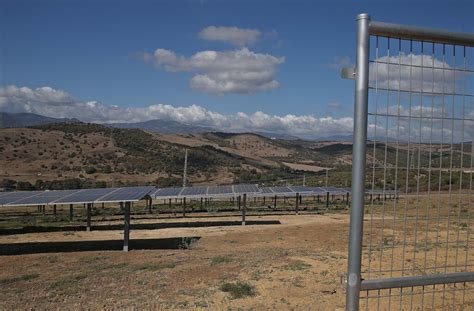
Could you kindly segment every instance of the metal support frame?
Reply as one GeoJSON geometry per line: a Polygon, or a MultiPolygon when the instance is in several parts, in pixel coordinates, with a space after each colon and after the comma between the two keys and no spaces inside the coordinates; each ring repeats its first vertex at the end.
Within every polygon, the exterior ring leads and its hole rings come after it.
{"type": "Polygon", "coordinates": [[[362,244],[364,209],[365,177],[366,149],[368,109],[369,55],[369,28],[370,18],[368,14],[361,14],[356,17],[357,23],[356,71],[355,90],[354,125],[353,142],[352,197],[350,220],[349,250],[346,301],[346,310],[351,311],[355,311],[359,309],[359,295],[361,284],[361,266],[362,244]]]}
{"type": "Polygon", "coordinates": [[[69,207],[69,217],[70,221],[73,221],[73,217],[74,213],[73,208],[73,204],[70,204],[69,207]]]}
{"type": "Polygon", "coordinates": [[[299,213],[299,200],[300,198],[299,193],[296,193],[295,202],[296,202],[295,205],[295,212],[297,216],[299,213]]]}
{"type": "Polygon", "coordinates": [[[183,207],[183,218],[186,217],[186,198],[184,198],[182,199],[183,207]]]}
{"type": "Polygon", "coordinates": [[[245,194],[243,194],[243,200],[242,217],[242,226],[245,226],[246,222],[246,216],[247,200],[247,195],[245,194]]]}
{"type": "MultiPolygon", "coordinates": [[[[401,274],[392,276],[391,272],[396,271],[392,266],[385,277],[370,279],[370,248],[372,244],[369,245],[369,251],[368,270],[369,276],[367,280],[361,280],[362,249],[363,241],[364,201],[365,196],[364,192],[366,173],[366,153],[368,120],[369,66],[369,58],[370,36],[377,36],[376,42],[375,71],[376,76],[378,72],[377,61],[381,57],[378,53],[379,37],[383,37],[387,39],[388,44],[387,49],[387,58],[396,57],[390,54],[390,39],[398,39],[399,51],[399,57],[401,57],[401,40],[408,40],[410,45],[410,53],[414,54],[412,47],[413,41],[417,41],[421,42],[421,54],[428,57],[432,56],[433,64],[423,64],[423,60],[421,60],[421,65],[410,62],[409,64],[398,62],[399,68],[406,68],[410,75],[410,86],[409,90],[402,90],[400,86],[401,70],[397,73],[395,79],[398,77],[398,90],[395,82],[391,87],[377,86],[377,76],[375,79],[375,93],[378,90],[386,91],[403,92],[408,92],[410,105],[415,101],[411,96],[416,93],[421,94],[413,96],[419,96],[421,105],[423,108],[423,94],[426,93],[422,87],[421,92],[412,87],[412,73],[415,68],[426,68],[424,69],[417,69],[421,74],[421,83],[423,86],[423,73],[432,68],[433,76],[436,69],[440,71],[443,77],[443,91],[436,93],[433,86],[432,93],[443,96],[443,110],[444,106],[445,96],[457,96],[464,99],[465,94],[465,90],[460,90],[459,93],[451,94],[444,89],[445,77],[445,71],[449,70],[453,71],[453,76],[457,72],[466,72],[471,70],[462,69],[459,63],[451,67],[456,69],[442,67],[435,69],[434,61],[435,57],[435,44],[442,44],[443,64],[449,61],[445,57],[445,45],[453,45],[453,62],[456,63],[456,47],[464,47],[464,58],[466,58],[466,47],[474,47],[474,34],[470,33],[461,33],[442,30],[417,27],[385,23],[371,21],[369,14],[361,14],[356,17],[357,25],[357,33],[356,66],[354,70],[347,70],[343,76],[349,77],[354,75],[355,81],[355,97],[353,145],[352,190],[349,237],[349,252],[347,276],[346,310],[354,311],[359,309],[360,292],[374,290],[379,292],[374,296],[380,300],[381,296],[381,290],[391,290],[396,288],[400,289],[400,303],[399,308],[404,309],[402,306],[402,289],[406,287],[411,288],[410,305],[410,310],[413,306],[413,287],[422,287],[422,292],[424,296],[424,286],[434,286],[440,284],[450,284],[474,282],[474,272],[456,272],[457,266],[450,270],[455,272],[449,273],[446,259],[444,265],[435,266],[434,274],[417,275],[414,273],[411,275],[404,275],[407,269],[402,263],[401,274]],[[424,43],[432,43],[432,53],[423,53],[423,49],[424,43]]],[[[372,206],[375,206],[374,201],[382,201],[381,205],[384,206],[387,199],[387,195],[384,191],[383,195],[371,193],[367,195],[372,206]]],[[[399,113],[386,113],[386,116],[376,108],[375,112],[370,114],[376,116],[391,117],[399,118],[403,115],[399,113]]],[[[453,113],[442,120],[451,120],[454,128],[454,122],[455,118],[454,114],[455,100],[453,99],[452,105],[453,113]]],[[[448,247],[453,243],[459,243],[459,234],[456,241],[448,241],[449,237],[446,238],[446,242],[445,259],[448,255],[448,247]]],[[[388,62],[384,65],[390,73],[390,66],[397,67],[397,60],[393,63],[388,62]]],[[[461,74],[458,73],[453,80],[457,88],[459,83],[456,78],[462,78],[465,73],[461,74]]],[[[394,205],[398,201],[399,196],[396,190],[393,195],[394,205]]],[[[420,112],[420,128],[423,123],[423,119],[429,119],[420,112]]],[[[444,307],[446,285],[444,286],[442,291],[443,307],[444,307]]],[[[418,220],[419,207],[416,205],[415,225],[418,220]]],[[[408,118],[408,123],[418,115],[411,115],[411,107],[408,118]]],[[[420,242],[416,241],[417,236],[415,231],[414,249],[420,242]]],[[[380,254],[380,265],[379,269],[382,270],[382,251],[380,254]]],[[[431,143],[432,135],[430,132],[430,161],[431,159],[431,143]]],[[[450,176],[450,181],[449,196],[451,201],[451,178],[450,176]]],[[[377,141],[377,134],[381,135],[377,131],[374,135],[374,141],[377,141]]],[[[449,225],[450,217],[448,212],[447,220],[449,234],[449,225]]],[[[453,295],[452,309],[456,308],[453,295]]],[[[387,94],[387,111],[390,100],[387,94]]],[[[419,145],[422,143],[420,130],[419,139],[419,145]]],[[[451,136],[451,151],[453,148],[453,139],[451,136]]],[[[404,248],[407,242],[404,236],[403,246],[404,248]]],[[[372,229],[368,229],[370,237],[372,235],[372,229]]],[[[418,171],[420,168],[420,159],[418,159],[418,171]]],[[[403,256],[409,252],[403,249],[403,256]]],[[[350,201],[347,193],[346,204],[350,201]]],[[[430,83],[429,77],[424,77],[428,80],[424,82],[430,83]]],[[[392,194],[388,194],[388,198],[392,200],[392,194]]],[[[388,305],[390,309],[390,293],[389,295],[388,305]]],[[[431,116],[431,124],[433,124],[433,113],[431,116]]],[[[407,166],[406,171],[413,168],[407,166]]],[[[467,121],[463,118],[457,121],[467,121]]],[[[410,138],[408,138],[408,145],[410,145],[410,138]]],[[[471,170],[472,168],[472,154],[471,156],[471,170]]],[[[440,129],[443,131],[443,122],[440,129]]],[[[400,141],[397,133],[397,142],[400,141]]],[[[412,154],[412,158],[415,154],[415,149],[412,154]]],[[[441,138],[441,146],[443,143],[443,138],[441,138]]],[[[433,290],[433,303],[435,295],[433,290]]],[[[408,206],[407,204],[405,207],[405,213],[408,206]]],[[[377,121],[375,121],[375,127],[377,127],[377,121]]],[[[388,124],[384,128],[388,130],[388,124]]],[[[374,155],[375,153],[375,144],[374,142],[374,155]]],[[[460,187],[462,189],[462,178],[460,187]]],[[[462,246],[455,244],[458,248],[462,246]]],[[[463,125],[462,131],[464,131],[464,122],[463,125]]],[[[464,135],[461,141],[464,142],[464,135]]],[[[385,227],[382,225],[382,232],[385,227]]],[[[384,63],[379,61],[379,65],[384,63]]],[[[412,152],[408,150],[408,155],[412,152]]],[[[377,309],[381,306],[377,304],[377,309]]],[[[439,251],[436,247],[435,252],[439,251]]],[[[385,134],[386,139],[389,136],[385,134]]],[[[384,169],[387,167],[384,163],[384,169]]],[[[384,219],[384,213],[381,218],[384,219]]],[[[465,264],[467,267],[467,258],[465,264]]],[[[408,132],[409,137],[412,135],[408,132]]],[[[427,106],[424,110],[428,110],[427,106]]],[[[441,180],[441,172],[439,176],[441,180]]],[[[367,293],[367,300],[369,296],[367,293]]]]}
{"type": "Polygon", "coordinates": [[[441,284],[447,284],[469,282],[474,282],[474,272],[461,272],[457,273],[441,274],[431,275],[427,275],[406,277],[394,278],[379,279],[363,280],[361,283],[361,290],[377,290],[395,288],[425,286],[441,284]]]}
{"type": "Polygon", "coordinates": [[[125,202],[124,215],[124,231],[123,246],[123,250],[124,252],[128,252],[129,248],[130,227],[130,211],[131,203],[129,202],[125,202]]]}
{"type": "Polygon", "coordinates": [[[419,27],[380,22],[370,22],[369,28],[370,30],[370,34],[376,36],[381,36],[420,41],[427,41],[437,43],[470,46],[474,46],[474,35],[470,33],[465,33],[453,32],[440,29],[434,29],[419,27]]]}
{"type": "Polygon", "coordinates": [[[91,231],[91,210],[92,204],[90,203],[87,204],[86,216],[86,220],[87,224],[86,225],[86,229],[87,231],[91,231]]]}

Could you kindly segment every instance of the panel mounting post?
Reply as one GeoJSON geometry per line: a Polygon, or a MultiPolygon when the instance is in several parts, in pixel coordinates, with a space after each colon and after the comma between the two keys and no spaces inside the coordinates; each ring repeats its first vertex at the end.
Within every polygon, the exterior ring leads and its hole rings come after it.
{"type": "Polygon", "coordinates": [[[125,202],[124,215],[124,233],[123,246],[123,250],[124,252],[128,252],[129,248],[129,244],[130,226],[130,212],[131,202],[125,202]]]}

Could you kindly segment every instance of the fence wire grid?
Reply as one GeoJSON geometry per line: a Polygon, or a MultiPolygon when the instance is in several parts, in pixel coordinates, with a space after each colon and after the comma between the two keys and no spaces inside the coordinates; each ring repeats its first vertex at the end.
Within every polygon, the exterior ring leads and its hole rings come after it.
{"type": "Polygon", "coordinates": [[[347,283],[346,310],[474,310],[474,254],[471,250],[474,241],[472,209],[474,134],[474,34],[453,32],[386,23],[372,22],[368,14],[359,14],[357,18],[357,46],[355,76],[354,141],[353,152],[352,196],[347,283]]]}
{"type": "MultiPolygon", "coordinates": [[[[471,47],[375,36],[370,36],[369,84],[369,96],[366,157],[366,186],[373,190],[382,189],[382,195],[368,195],[365,207],[361,279],[380,279],[474,271],[474,252],[470,251],[474,241],[472,210],[474,114],[474,51],[471,47]],[[397,193],[396,199],[388,199],[384,193],[391,191],[397,193]]],[[[474,305],[473,284],[463,282],[416,287],[361,291],[361,305],[365,310],[416,309],[463,309],[472,310],[474,305]]]]}

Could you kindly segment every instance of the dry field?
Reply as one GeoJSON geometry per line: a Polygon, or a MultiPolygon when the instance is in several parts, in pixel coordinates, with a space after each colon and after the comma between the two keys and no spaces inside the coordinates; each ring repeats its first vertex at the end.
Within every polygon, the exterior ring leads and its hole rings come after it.
{"type": "MultiPolygon", "coordinates": [[[[342,280],[347,266],[347,238],[349,219],[347,213],[329,212],[324,215],[309,214],[291,215],[266,214],[247,217],[248,226],[237,225],[241,217],[218,214],[190,214],[185,218],[161,215],[160,219],[138,214],[132,219],[131,250],[128,254],[116,249],[121,249],[122,230],[72,231],[0,235],[0,250],[10,250],[23,243],[28,243],[20,255],[0,255],[0,293],[1,309],[200,309],[223,310],[344,310],[345,295],[342,280]],[[160,223],[164,228],[154,230],[132,227],[160,223]],[[82,251],[73,251],[68,245],[81,240],[82,251]],[[47,244],[53,241],[67,242],[60,246],[47,244]],[[223,226],[222,222],[233,222],[234,226],[223,226]],[[219,222],[220,225],[210,226],[208,222],[219,222]],[[177,244],[185,237],[193,238],[177,244]]],[[[466,203],[449,208],[442,203],[419,202],[418,218],[422,218],[422,211],[438,212],[442,221],[460,212],[461,218],[453,217],[450,223],[441,221],[439,227],[415,218],[417,209],[410,209],[406,214],[411,221],[401,221],[406,203],[417,206],[413,197],[408,200],[386,201],[384,214],[382,201],[368,206],[371,212],[366,216],[363,261],[364,277],[368,277],[369,262],[372,278],[392,275],[398,277],[400,267],[406,270],[405,275],[421,275],[429,272],[442,273],[445,262],[452,267],[447,272],[461,271],[465,261],[472,265],[474,253],[468,251],[474,241],[470,231],[472,220],[466,203]],[[445,242],[461,240],[460,245],[445,242]]],[[[387,310],[389,304],[397,310],[402,296],[402,310],[419,310],[423,299],[425,310],[460,309],[463,299],[465,311],[474,308],[474,294],[472,286],[462,285],[441,287],[426,288],[424,295],[417,289],[368,292],[371,297],[380,295],[382,299],[362,299],[362,306],[369,305],[368,310],[387,310]]],[[[96,216],[93,225],[118,225],[122,223],[120,218],[96,216]]]]}
{"type": "MultiPolygon", "coordinates": [[[[197,236],[202,237],[187,249],[132,250],[128,253],[109,251],[67,252],[0,256],[1,271],[0,276],[2,308],[25,309],[89,309],[138,308],[215,309],[307,309],[313,305],[322,310],[344,308],[344,296],[340,281],[346,266],[347,215],[324,216],[320,215],[283,216],[251,216],[247,220],[280,220],[281,225],[267,225],[195,228],[177,228],[157,230],[137,230],[132,232],[132,239],[147,239],[197,236]],[[242,286],[234,288],[235,284],[242,286]]],[[[64,232],[27,234],[1,237],[0,243],[42,242],[53,241],[121,240],[121,231],[94,231],[90,232],[64,232]]],[[[225,217],[227,221],[240,219],[225,217]]],[[[189,218],[187,222],[201,220],[189,218]]]]}

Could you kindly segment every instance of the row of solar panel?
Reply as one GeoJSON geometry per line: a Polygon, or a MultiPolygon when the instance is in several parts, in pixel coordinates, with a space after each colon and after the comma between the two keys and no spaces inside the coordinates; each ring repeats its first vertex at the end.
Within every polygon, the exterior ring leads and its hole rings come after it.
{"type": "Polygon", "coordinates": [[[7,192],[0,193],[0,205],[17,206],[42,205],[63,204],[96,203],[119,202],[129,202],[141,200],[147,195],[153,192],[156,188],[152,186],[147,186],[143,187],[104,188],[89,189],[67,190],[35,191],[29,191],[7,192]]]}
{"type": "Polygon", "coordinates": [[[261,192],[257,185],[243,184],[238,185],[214,186],[185,187],[165,188],[156,189],[158,190],[152,195],[156,198],[181,197],[190,197],[197,196],[195,197],[216,196],[227,196],[244,194],[257,194],[261,192]]]}
{"type": "MultiPolygon", "coordinates": [[[[34,191],[4,192],[0,194],[0,205],[17,206],[40,205],[67,204],[97,203],[118,202],[128,202],[141,200],[147,195],[157,199],[181,197],[230,197],[245,194],[253,196],[278,195],[285,195],[290,196],[298,193],[302,195],[323,195],[329,193],[335,195],[344,195],[352,190],[348,188],[322,187],[287,186],[260,188],[256,185],[242,184],[237,185],[187,187],[167,188],[161,188],[157,189],[153,186],[135,187],[107,188],[68,190],[34,191]]],[[[366,190],[366,193],[376,195],[392,194],[395,192],[388,190],[366,190]]]]}
{"type": "MultiPolygon", "coordinates": [[[[216,186],[204,187],[206,186],[191,187],[160,188],[151,196],[158,199],[185,197],[203,197],[216,196],[214,197],[225,196],[229,197],[239,195],[244,193],[252,196],[277,195],[296,195],[296,193],[303,195],[324,195],[328,193],[335,195],[344,195],[351,192],[351,188],[321,187],[293,186],[267,187],[261,188],[255,185],[232,185],[228,186],[216,186]]],[[[378,195],[388,194],[392,194],[395,192],[388,190],[366,190],[366,193],[378,195]]]]}

